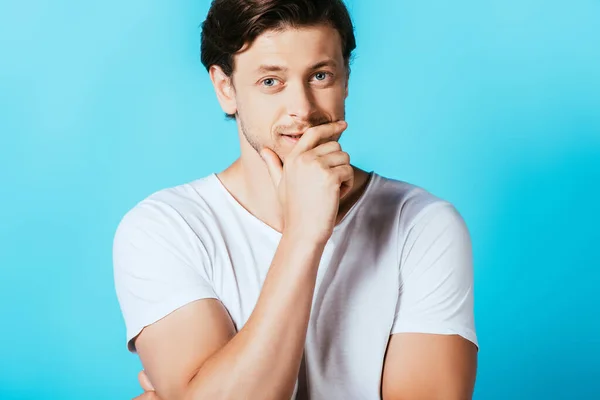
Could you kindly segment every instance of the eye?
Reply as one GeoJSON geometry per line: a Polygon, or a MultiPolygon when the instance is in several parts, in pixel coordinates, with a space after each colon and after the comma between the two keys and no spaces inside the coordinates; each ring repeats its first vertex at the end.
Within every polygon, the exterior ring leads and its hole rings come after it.
{"type": "Polygon", "coordinates": [[[333,84],[335,80],[335,76],[334,73],[326,71],[320,71],[314,74],[313,73],[312,79],[314,82],[318,82],[319,85],[326,85],[333,84]]]}
{"type": "Polygon", "coordinates": [[[330,74],[326,72],[319,72],[314,75],[317,80],[320,81],[325,80],[330,74]]]}
{"type": "Polygon", "coordinates": [[[276,85],[277,79],[273,78],[266,78],[261,81],[261,84],[266,87],[273,87],[276,85]]]}

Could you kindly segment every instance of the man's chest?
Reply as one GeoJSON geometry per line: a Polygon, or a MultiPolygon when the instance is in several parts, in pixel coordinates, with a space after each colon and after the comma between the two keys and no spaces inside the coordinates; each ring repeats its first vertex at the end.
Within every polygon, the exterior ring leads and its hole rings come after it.
{"type": "MultiPolygon", "coordinates": [[[[377,246],[352,246],[351,242],[337,242],[333,239],[324,250],[319,267],[305,346],[304,378],[308,383],[307,388],[312,394],[310,398],[340,398],[340,393],[353,394],[343,398],[378,398],[381,376],[386,349],[397,306],[399,289],[399,268],[395,251],[377,246]]],[[[215,263],[213,271],[215,290],[230,314],[237,329],[241,329],[252,313],[275,250],[257,246],[237,245],[220,263],[215,263]]]]}

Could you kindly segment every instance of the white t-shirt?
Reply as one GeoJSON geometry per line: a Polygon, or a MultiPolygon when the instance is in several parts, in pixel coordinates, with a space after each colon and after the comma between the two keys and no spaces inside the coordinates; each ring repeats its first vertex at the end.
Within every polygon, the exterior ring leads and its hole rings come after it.
{"type": "MultiPolygon", "coordinates": [[[[312,399],[379,399],[382,370],[386,348],[391,333],[414,332],[460,335],[477,345],[474,317],[473,274],[471,239],[464,221],[453,205],[416,186],[373,173],[363,194],[338,225],[327,243],[319,266],[300,377],[295,389],[312,399]]],[[[115,235],[113,253],[116,290],[126,325],[128,350],[135,352],[132,341],[142,329],[188,303],[203,298],[218,298],[227,309],[238,331],[242,328],[252,313],[281,235],[250,213],[232,197],[214,173],[196,181],[158,191],[137,204],[123,217],[115,235]]]]}

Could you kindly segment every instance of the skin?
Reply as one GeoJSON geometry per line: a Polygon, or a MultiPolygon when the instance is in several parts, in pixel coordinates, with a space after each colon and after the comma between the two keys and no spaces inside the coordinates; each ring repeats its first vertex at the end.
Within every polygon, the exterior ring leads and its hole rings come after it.
{"type": "MultiPolygon", "coordinates": [[[[293,145],[283,138],[279,133],[304,132],[308,127],[345,119],[345,100],[348,95],[348,75],[344,65],[339,35],[336,30],[328,27],[320,27],[309,29],[289,29],[283,32],[266,32],[254,41],[250,49],[244,47],[235,58],[236,67],[232,81],[216,66],[211,68],[210,73],[219,101],[224,111],[230,114],[236,114],[241,154],[240,158],[218,176],[238,201],[253,214],[278,231],[282,231],[284,219],[266,164],[259,154],[265,147],[273,151],[283,164],[293,145]],[[288,69],[284,71],[260,71],[260,66],[278,66],[288,69]],[[326,66],[316,69],[312,67],[322,62],[328,62],[326,66]]],[[[360,191],[368,179],[367,173],[355,167],[355,178],[353,191],[360,191]]],[[[339,141],[342,132],[333,132],[332,137],[322,139],[319,144],[330,140],[339,141]]],[[[342,204],[341,217],[353,204],[342,204]]],[[[271,153],[271,159],[277,162],[271,153]]]]}
{"type": "MultiPolygon", "coordinates": [[[[210,76],[222,109],[229,114],[235,114],[240,142],[241,157],[218,176],[230,193],[250,212],[282,234],[282,240],[275,254],[256,306],[246,325],[236,334],[231,320],[221,303],[213,299],[199,300],[183,307],[144,329],[135,341],[144,369],[138,379],[145,392],[136,399],[171,399],[232,398],[289,399],[296,379],[305,338],[318,263],[326,241],[335,226],[360,196],[367,182],[367,173],[351,165],[349,157],[337,142],[346,128],[344,103],[348,93],[348,79],[341,50],[341,41],[338,32],[326,25],[266,32],[235,56],[235,71],[231,79],[215,66],[210,69],[210,76]],[[304,133],[297,143],[286,139],[282,133],[304,133]],[[260,69],[265,65],[279,68],[260,69]]],[[[468,399],[472,397],[477,365],[477,347],[460,336],[411,333],[399,333],[390,338],[383,368],[381,393],[384,400],[437,399],[468,399]]]]}

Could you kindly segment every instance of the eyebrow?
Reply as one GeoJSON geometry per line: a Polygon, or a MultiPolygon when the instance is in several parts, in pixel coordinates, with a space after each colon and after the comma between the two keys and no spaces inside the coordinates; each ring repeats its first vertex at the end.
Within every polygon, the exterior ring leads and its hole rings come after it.
{"type": "MultiPolygon", "coordinates": [[[[261,65],[256,71],[257,73],[278,72],[287,72],[288,68],[282,66],[276,65],[261,65]]],[[[334,68],[338,67],[336,61],[332,59],[327,59],[329,60],[324,60],[317,63],[313,65],[308,69],[315,70],[320,68],[329,66],[334,68]]]]}

